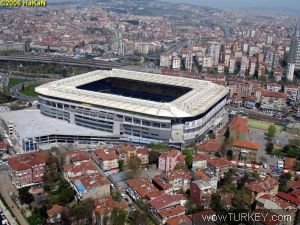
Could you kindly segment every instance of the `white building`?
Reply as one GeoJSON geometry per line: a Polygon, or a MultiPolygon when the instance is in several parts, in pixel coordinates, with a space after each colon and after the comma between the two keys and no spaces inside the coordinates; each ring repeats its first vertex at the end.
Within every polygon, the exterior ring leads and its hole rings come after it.
{"type": "Polygon", "coordinates": [[[212,59],[212,67],[217,66],[217,65],[219,61],[220,48],[220,44],[216,42],[208,42],[208,57],[209,55],[212,59]]]}
{"type": "Polygon", "coordinates": [[[293,62],[289,62],[288,65],[286,77],[288,79],[286,80],[293,81],[294,77],[295,63],[293,62]]]}
{"type": "Polygon", "coordinates": [[[180,69],[181,65],[181,61],[180,57],[176,56],[174,56],[172,62],[172,69],[180,69]]]}

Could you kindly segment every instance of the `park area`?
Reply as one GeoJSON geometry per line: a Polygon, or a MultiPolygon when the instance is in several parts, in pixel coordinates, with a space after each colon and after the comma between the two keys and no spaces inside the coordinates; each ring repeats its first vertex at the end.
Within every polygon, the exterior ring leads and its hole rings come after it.
{"type": "Polygon", "coordinates": [[[35,87],[38,85],[34,84],[32,85],[26,86],[23,88],[22,88],[20,92],[24,95],[29,96],[36,97],[38,95],[35,91],[35,87]]]}
{"type": "Polygon", "coordinates": [[[276,131],[279,132],[281,132],[284,128],[283,126],[277,125],[270,122],[268,122],[260,120],[250,119],[249,117],[248,122],[248,126],[252,128],[258,129],[265,130],[267,131],[270,125],[274,125],[276,127],[276,131]]]}

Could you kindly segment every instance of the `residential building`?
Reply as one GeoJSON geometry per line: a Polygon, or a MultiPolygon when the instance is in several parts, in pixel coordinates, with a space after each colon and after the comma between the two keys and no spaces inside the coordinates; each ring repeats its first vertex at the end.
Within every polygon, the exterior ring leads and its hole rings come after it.
{"type": "Polygon", "coordinates": [[[267,113],[281,112],[283,108],[287,107],[286,106],[287,95],[285,93],[275,92],[262,91],[261,94],[261,110],[267,113]]]}
{"type": "Polygon", "coordinates": [[[272,92],[279,92],[281,89],[281,85],[276,83],[268,83],[267,86],[267,91],[272,92]]]}
{"type": "Polygon", "coordinates": [[[178,71],[181,67],[181,58],[177,56],[173,56],[172,65],[172,69],[177,69],[178,71]]]}
{"type": "Polygon", "coordinates": [[[92,174],[99,173],[99,172],[95,164],[94,164],[90,161],[86,162],[78,162],[71,164],[66,164],[63,166],[64,172],[64,176],[66,180],[70,180],[72,178],[82,176],[88,174],[92,174]]]}
{"type": "Polygon", "coordinates": [[[282,199],[277,197],[278,196],[273,196],[269,194],[264,194],[256,198],[256,209],[266,209],[278,215],[280,215],[289,216],[284,218],[290,218],[285,221],[285,225],[294,225],[296,217],[297,209],[297,208],[293,206],[293,205],[282,199]]]}
{"type": "Polygon", "coordinates": [[[261,195],[268,194],[275,196],[278,192],[279,183],[276,179],[269,176],[265,177],[267,178],[262,178],[252,182],[247,183],[245,186],[247,189],[251,191],[254,198],[253,201],[256,197],[260,197],[261,195]]]}
{"type": "Polygon", "coordinates": [[[68,164],[78,162],[86,162],[90,160],[90,158],[87,152],[88,151],[80,150],[70,150],[72,151],[68,151],[64,152],[65,163],[66,162],[68,164]]]}
{"type": "Polygon", "coordinates": [[[200,205],[205,207],[205,208],[209,207],[209,205],[211,200],[212,192],[213,194],[211,185],[207,182],[202,180],[196,180],[198,181],[194,181],[191,183],[190,192],[191,199],[196,203],[200,205]]]}
{"type": "Polygon", "coordinates": [[[299,29],[298,31],[296,27],[295,32],[295,33],[292,39],[290,47],[289,56],[289,60],[295,62],[295,69],[298,70],[300,69],[300,34],[299,29]]]}
{"type": "Polygon", "coordinates": [[[67,208],[59,205],[58,204],[54,204],[48,211],[47,209],[47,216],[48,216],[47,220],[47,224],[53,224],[58,225],[63,224],[63,214],[66,214],[67,212],[67,208]]]}
{"type": "Polygon", "coordinates": [[[242,140],[236,139],[232,144],[231,148],[230,149],[232,152],[233,159],[236,160],[251,162],[257,162],[258,160],[258,156],[259,144],[246,140],[242,140]]]}
{"type": "Polygon", "coordinates": [[[157,185],[159,189],[165,191],[169,193],[171,192],[175,192],[181,190],[186,191],[190,188],[190,184],[192,177],[189,173],[182,170],[172,170],[174,171],[167,172],[163,172],[162,175],[155,176],[153,179],[153,183],[157,185]]]}
{"type": "Polygon", "coordinates": [[[203,141],[196,146],[197,152],[205,154],[214,155],[219,152],[222,148],[222,141],[219,139],[208,139],[203,141]]]}
{"type": "Polygon", "coordinates": [[[286,77],[288,81],[292,81],[294,80],[294,76],[295,66],[296,64],[293,62],[289,62],[288,65],[286,76],[286,77]]]}
{"type": "Polygon", "coordinates": [[[109,219],[111,215],[111,213],[114,208],[123,209],[125,210],[128,206],[124,201],[120,202],[115,201],[111,196],[105,196],[107,197],[99,198],[95,199],[94,204],[95,202],[95,209],[96,225],[105,225],[107,221],[107,219],[109,219]]]}
{"type": "Polygon", "coordinates": [[[173,149],[173,150],[165,152],[159,157],[158,168],[159,169],[166,172],[174,170],[174,169],[177,164],[178,160],[180,160],[181,156],[182,156],[179,150],[177,150],[173,149]]]}
{"type": "Polygon", "coordinates": [[[128,193],[131,197],[135,201],[139,199],[146,199],[144,198],[150,199],[155,198],[163,194],[163,192],[158,190],[152,183],[151,181],[143,177],[141,178],[139,178],[127,180],[128,193]]]}
{"type": "Polygon", "coordinates": [[[106,174],[110,174],[115,173],[119,171],[119,164],[118,162],[119,158],[114,149],[105,149],[107,150],[101,149],[97,149],[93,151],[92,156],[95,161],[101,168],[106,174]]]}
{"type": "Polygon", "coordinates": [[[207,53],[210,58],[211,56],[212,62],[212,66],[214,67],[218,65],[219,60],[220,48],[220,44],[216,42],[208,42],[208,46],[207,53]]]}
{"type": "Polygon", "coordinates": [[[42,179],[44,175],[44,171],[46,163],[47,156],[45,153],[41,152],[30,152],[32,153],[19,154],[21,155],[14,156],[8,159],[8,163],[9,169],[8,171],[11,178],[12,183],[17,187],[15,188],[21,188],[27,186],[31,186],[33,185],[42,183],[42,179]]]}
{"type": "Polygon", "coordinates": [[[209,183],[212,189],[212,191],[214,194],[217,190],[217,187],[219,178],[214,174],[214,172],[207,170],[193,170],[192,173],[193,180],[200,180],[205,181],[209,183]]]}
{"type": "Polygon", "coordinates": [[[207,168],[207,160],[211,158],[209,155],[205,154],[195,154],[193,158],[193,161],[192,166],[193,170],[203,170],[207,168]]]}
{"type": "Polygon", "coordinates": [[[140,158],[141,165],[144,165],[149,164],[149,152],[147,148],[137,148],[136,152],[136,156],[139,160],[140,158]]]}
{"type": "Polygon", "coordinates": [[[150,210],[151,214],[157,219],[160,224],[164,224],[168,221],[167,220],[171,218],[180,216],[185,214],[185,210],[184,206],[186,201],[183,195],[179,194],[172,195],[168,194],[164,194],[150,201],[149,200],[150,210]]]}
{"type": "Polygon", "coordinates": [[[193,225],[191,218],[189,217],[185,214],[181,215],[180,215],[176,217],[174,217],[167,219],[166,225],[193,225]]]}
{"type": "Polygon", "coordinates": [[[207,160],[207,165],[210,170],[214,172],[217,177],[222,178],[227,171],[229,171],[230,168],[232,168],[232,166],[231,162],[224,158],[218,157],[220,158],[216,158],[207,160]]]}

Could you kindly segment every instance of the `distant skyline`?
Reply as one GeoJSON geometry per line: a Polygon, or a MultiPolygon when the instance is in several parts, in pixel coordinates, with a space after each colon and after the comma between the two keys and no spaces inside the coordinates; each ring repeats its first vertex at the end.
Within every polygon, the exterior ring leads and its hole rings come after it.
{"type": "Polygon", "coordinates": [[[258,7],[265,8],[269,7],[274,8],[283,8],[287,9],[300,11],[300,0],[165,0],[170,2],[185,3],[190,3],[199,5],[204,6],[217,8],[224,9],[245,8],[260,8],[258,7]]]}

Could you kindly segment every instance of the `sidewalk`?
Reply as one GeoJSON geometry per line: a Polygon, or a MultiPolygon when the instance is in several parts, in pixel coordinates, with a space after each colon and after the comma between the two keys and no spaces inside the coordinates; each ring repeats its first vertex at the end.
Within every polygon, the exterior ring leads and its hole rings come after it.
{"type": "Polygon", "coordinates": [[[7,209],[4,205],[2,201],[0,199],[0,207],[2,210],[4,214],[10,225],[18,225],[17,220],[16,222],[15,216],[14,218],[8,209],[7,211],[7,209]]]}

